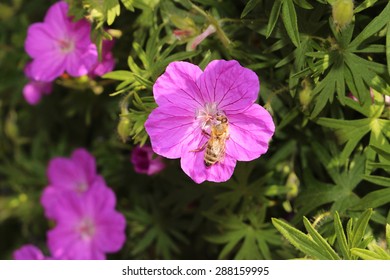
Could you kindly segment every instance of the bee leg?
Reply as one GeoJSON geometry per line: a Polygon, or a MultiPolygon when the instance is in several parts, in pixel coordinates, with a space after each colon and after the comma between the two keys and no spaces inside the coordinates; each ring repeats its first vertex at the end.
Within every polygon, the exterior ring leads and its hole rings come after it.
{"type": "Polygon", "coordinates": [[[207,140],[201,147],[194,150],[189,151],[192,152],[197,152],[201,151],[205,149],[208,143],[207,140]]]}
{"type": "MultiPolygon", "coordinates": [[[[207,140],[201,147],[194,150],[189,151],[192,152],[197,152],[201,151],[205,149],[208,143],[207,140]]],[[[202,134],[207,135],[205,136],[211,137],[211,135],[206,131],[202,129],[202,134]]]]}
{"type": "Polygon", "coordinates": [[[204,130],[202,130],[202,134],[203,134],[209,137],[211,136],[209,133],[204,130]]]}

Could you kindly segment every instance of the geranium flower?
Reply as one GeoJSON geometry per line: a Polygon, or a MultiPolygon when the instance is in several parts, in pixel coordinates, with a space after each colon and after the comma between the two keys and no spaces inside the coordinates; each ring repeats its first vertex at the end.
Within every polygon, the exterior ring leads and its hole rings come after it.
{"type": "Polygon", "coordinates": [[[91,188],[92,184],[96,181],[101,182],[96,186],[104,185],[104,180],[96,171],[96,165],[94,157],[85,149],[80,148],[75,150],[72,154],[70,158],[58,157],[55,158],[50,161],[47,171],[47,175],[49,180],[49,186],[46,187],[41,197],[41,204],[43,205],[45,212],[46,218],[56,219],[56,213],[58,206],[57,200],[65,192],[73,192],[81,196],[91,188]]]}
{"type": "Polygon", "coordinates": [[[48,239],[48,247],[53,257],[64,259],[106,259],[105,254],[115,252],[121,249],[125,241],[125,230],[126,222],[124,216],[115,210],[116,199],[114,193],[104,185],[96,186],[102,182],[96,181],[90,191],[81,196],[74,192],[65,192],[58,198],[57,221],[56,227],[49,231],[47,235],[48,239]]]}
{"type": "Polygon", "coordinates": [[[49,82],[54,80],[65,72],[74,77],[77,77],[88,74],[97,61],[98,56],[96,46],[90,41],[90,34],[91,26],[85,19],[73,23],[71,18],[67,16],[68,10],[68,4],[62,1],[52,4],[44,18],[44,22],[32,24],[28,29],[25,44],[25,50],[33,60],[31,63],[31,76],[35,81],[49,82]]]}
{"type": "Polygon", "coordinates": [[[181,158],[181,166],[185,173],[198,183],[205,181],[223,182],[231,177],[237,161],[249,161],[257,158],[266,152],[275,128],[271,115],[262,107],[255,103],[259,92],[259,80],[256,74],[252,71],[239,65],[237,61],[214,60],[210,63],[203,72],[199,67],[187,62],[174,62],[168,65],[165,73],[158,78],[153,88],[154,97],[159,107],[153,110],[145,124],[146,130],[150,137],[153,150],[158,154],[171,159],[181,158]],[[211,137],[211,130],[221,123],[221,116],[226,118],[228,128],[225,139],[220,146],[223,156],[214,165],[206,166],[204,159],[207,148],[207,143],[211,137]]]}
{"type": "Polygon", "coordinates": [[[133,149],[131,156],[131,161],[134,166],[135,171],[138,173],[150,175],[156,174],[165,168],[165,165],[161,157],[159,156],[154,157],[154,153],[151,147],[149,146],[144,146],[142,147],[138,146],[133,149]]]}
{"type": "Polygon", "coordinates": [[[18,249],[13,252],[13,259],[18,260],[42,260],[46,259],[41,250],[35,246],[30,244],[27,244],[18,249]]]}

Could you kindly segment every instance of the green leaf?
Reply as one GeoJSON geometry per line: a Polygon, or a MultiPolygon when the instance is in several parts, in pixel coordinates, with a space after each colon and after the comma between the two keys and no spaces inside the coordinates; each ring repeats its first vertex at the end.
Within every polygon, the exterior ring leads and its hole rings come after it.
{"type": "Polygon", "coordinates": [[[373,175],[364,175],[363,178],[365,180],[381,186],[388,187],[390,187],[390,178],[381,176],[373,175]]]}
{"type": "Polygon", "coordinates": [[[366,0],[364,1],[358,6],[354,9],[354,14],[361,12],[361,11],[370,7],[374,5],[378,0],[366,0]]]}
{"type": "Polygon", "coordinates": [[[373,191],[364,196],[354,208],[353,206],[353,210],[360,210],[368,208],[376,208],[383,205],[388,204],[390,203],[390,188],[386,188],[379,190],[373,191]]]}
{"type": "Polygon", "coordinates": [[[250,229],[247,233],[241,247],[237,253],[235,257],[235,259],[241,260],[242,259],[251,260],[256,259],[260,259],[262,258],[259,252],[256,238],[254,229],[250,229]]]}
{"type": "Polygon", "coordinates": [[[335,211],[334,218],[334,225],[337,241],[339,247],[344,258],[345,259],[349,260],[351,259],[351,255],[346,237],[339,215],[337,211],[335,211]]]}
{"type": "Polygon", "coordinates": [[[140,253],[149,247],[157,237],[157,233],[156,228],[155,229],[154,227],[147,231],[147,232],[142,238],[136,245],[133,249],[132,252],[133,255],[139,254],[140,253]]]}
{"type": "Polygon", "coordinates": [[[325,239],[317,232],[306,217],[303,217],[303,222],[306,229],[315,242],[319,245],[322,250],[322,254],[327,255],[328,260],[329,259],[336,260],[340,260],[340,258],[325,239]]]}
{"type": "Polygon", "coordinates": [[[386,51],[387,65],[388,73],[390,76],[390,21],[387,25],[386,40],[386,51]]]}
{"type": "Polygon", "coordinates": [[[124,81],[132,78],[132,72],[123,70],[116,70],[118,71],[113,71],[105,74],[104,76],[103,74],[103,78],[108,79],[119,80],[124,81]]]}
{"type": "Polygon", "coordinates": [[[300,45],[300,41],[298,27],[297,17],[295,9],[293,0],[283,0],[282,11],[282,17],[287,33],[289,36],[294,45],[297,47],[300,45]]]}
{"type": "Polygon", "coordinates": [[[349,157],[360,141],[365,135],[371,131],[371,119],[367,118],[359,120],[342,120],[326,118],[321,118],[316,122],[320,125],[335,129],[340,142],[342,143],[347,142],[340,156],[340,161],[345,162],[349,157]]]}
{"type": "Polygon", "coordinates": [[[295,3],[299,6],[305,9],[313,9],[313,7],[310,3],[305,0],[294,0],[295,3]]]}
{"type": "Polygon", "coordinates": [[[328,101],[333,100],[334,94],[336,90],[336,82],[337,78],[336,73],[338,71],[334,71],[333,72],[334,68],[333,66],[332,68],[323,80],[320,81],[312,91],[312,95],[317,95],[316,98],[316,102],[313,110],[310,117],[313,118],[317,117],[318,115],[326,105],[328,101]]]}
{"type": "Polygon", "coordinates": [[[282,5],[282,0],[275,0],[274,4],[272,8],[269,20],[267,25],[266,38],[268,38],[271,34],[274,29],[280,14],[281,9],[282,5]]]}
{"type": "Polygon", "coordinates": [[[127,10],[134,12],[134,8],[133,3],[134,5],[134,0],[121,0],[122,4],[124,5],[127,10]]]}
{"type": "MultiPolygon", "coordinates": [[[[376,252],[370,251],[366,249],[356,248],[352,248],[351,251],[351,253],[359,257],[364,260],[390,260],[390,256],[388,253],[387,256],[376,252]]],[[[383,253],[386,254],[386,252],[383,253]]]]}
{"type": "Polygon", "coordinates": [[[390,224],[386,224],[386,235],[387,247],[390,251],[390,224]]]}
{"type": "Polygon", "coordinates": [[[117,15],[118,17],[120,13],[120,6],[118,0],[105,0],[104,3],[104,10],[106,11],[107,15],[107,24],[110,25],[113,23],[117,15]]]}
{"type": "Polygon", "coordinates": [[[272,222],[276,229],[294,246],[305,254],[314,258],[322,260],[328,260],[328,254],[323,254],[321,249],[319,245],[315,242],[308,236],[302,232],[291,226],[285,222],[276,218],[272,218],[272,222]]]}
{"type": "Polygon", "coordinates": [[[255,8],[262,0],[249,0],[241,14],[240,18],[243,18],[255,8]]]}
{"type": "Polygon", "coordinates": [[[390,2],[389,2],[381,13],[370,22],[363,30],[351,43],[348,48],[352,50],[357,48],[360,44],[374,34],[379,31],[387,24],[388,24],[390,16],[390,2]]]}
{"type": "Polygon", "coordinates": [[[372,213],[372,209],[370,208],[365,211],[359,218],[353,228],[352,234],[351,245],[352,248],[356,247],[360,247],[360,245],[363,240],[363,238],[365,234],[366,228],[371,217],[372,213]]]}
{"type": "Polygon", "coordinates": [[[382,45],[373,44],[368,46],[354,51],[354,53],[385,53],[386,51],[386,47],[383,45],[382,45]]]}

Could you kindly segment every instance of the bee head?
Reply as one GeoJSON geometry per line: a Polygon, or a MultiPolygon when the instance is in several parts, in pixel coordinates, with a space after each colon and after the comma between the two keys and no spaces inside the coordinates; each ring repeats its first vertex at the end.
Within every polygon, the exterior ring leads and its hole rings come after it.
{"type": "Polygon", "coordinates": [[[217,114],[216,119],[219,123],[225,124],[228,123],[228,120],[226,116],[221,114],[217,114]]]}

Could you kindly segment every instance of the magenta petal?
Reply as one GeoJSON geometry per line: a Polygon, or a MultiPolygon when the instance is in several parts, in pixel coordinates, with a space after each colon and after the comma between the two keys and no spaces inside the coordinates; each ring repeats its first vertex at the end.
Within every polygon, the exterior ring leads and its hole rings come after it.
{"type": "Polygon", "coordinates": [[[35,58],[43,55],[43,54],[52,52],[57,49],[54,38],[50,34],[50,28],[46,25],[42,23],[36,23],[31,25],[28,29],[25,44],[25,50],[31,57],[35,58]]]}
{"type": "Polygon", "coordinates": [[[50,26],[50,31],[52,35],[56,34],[57,36],[55,37],[61,37],[64,33],[64,31],[69,29],[70,25],[70,21],[67,16],[68,9],[68,5],[67,3],[63,1],[59,1],[51,6],[48,10],[45,16],[44,23],[48,26],[50,26]]]}
{"type": "Polygon", "coordinates": [[[43,260],[46,258],[45,257],[41,251],[40,249],[33,245],[28,244],[23,246],[17,250],[16,249],[13,253],[13,258],[16,260],[43,260]]]}
{"type": "Polygon", "coordinates": [[[271,116],[267,110],[257,104],[254,104],[242,113],[229,115],[229,125],[230,137],[225,144],[227,144],[226,149],[229,154],[239,161],[249,161],[259,157],[259,156],[267,152],[269,142],[275,130],[275,127],[271,116]]]}
{"type": "Polygon", "coordinates": [[[79,169],[77,165],[74,164],[71,160],[64,158],[55,158],[50,161],[47,174],[49,179],[50,184],[57,186],[61,188],[72,190],[76,190],[79,184],[87,184],[86,177],[84,171],[79,169]]]}
{"type": "Polygon", "coordinates": [[[82,170],[86,178],[88,183],[92,183],[96,176],[96,164],[95,159],[86,149],[80,148],[78,149],[77,149],[72,153],[71,158],[74,164],[78,166],[78,168],[80,171],[82,170]]]}
{"type": "Polygon", "coordinates": [[[58,225],[47,233],[47,243],[50,251],[52,255],[56,258],[75,260],[90,260],[97,259],[95,260],[105,259],[105,255],[94,247],[91,241],[84,241],[76,234],[72,228],[58,225]]]}
{"type": "Polygon", "coordinates": [[[83,73],[85,68],[85,71],[87,71],[86,75],[87,74],[92,71],[98,62],[98,54],[96,46],[94,44],[90,43],[88,46],[83,49],[81,49],[83,54],[79,57],[81,63],[82,61],[83,73]]]}
{"type": "Polygon", "coordinates": [[[64,73],[65,69],[65,64],[64,66],[65,58],[63,55],[59,54],[55,51],[47,52],[36,58],[31,62],[31,75],[32,79],[39,81],[47,82],[51,82],[64,73]]]}
{"type": "Polygon", "coordinates": [[[23,91],[23,95],[26,101],[31,105],[35,105],[39,103],[42,97],[42,93],[39,86],[38,86],[36,82],[30,82],[24,86],[23,91]]]}
{"type": "Polygon", "coordinates": [[[181,104],[182,107],[190,111],[195,111],[195,109],[203,105],[202,96],[196,83],[196,81],[202,73],[201,69],[199,67],[187,62],[173,62],[168,65],[164,74],[158,78],[153,87],[153,92],[156,103],[160,106],[164,105],[181,104]]]}
{"type": "Polygon", "coordinates": [[[102,76],[108,72],[112,71],[114,68],[115,64],[115,60],[112,54],[113,53],[107,53],[107,54],[103,56],[102,61],[98,62],[90,74],[92,77],[95,76],[102,76]]]}
{"type": "Polygon", "coordinates": [[[197,183],[201,183],[205,180],[215,182],[224,182],[230,179],[233,173],[236,164],[236,160],[226,153],[223,160],[207,168],[204,162],[204,155],[206,151],[206,148],[197,152],[193,151],[198,148],[204,147],[204,143],[207,142],[207,137],[200,134],[194,137],[194,140],[190,144],[188,149],[184,151],[181,160],[181,166],[184,172],[193,180],[197,183]]]}
{"type": "Polygon", "coordinates": [[[96,245],[100,250],[108,253],[112,253],[116,252],[120,250],[124,244],[126,240],[125,227],[126,229],[126,221],[123,215],[117,212],[113,212],[98,220],[99,228],[95,237],[95,241],[96,245]]]}
{"type": "MultiPolygon", "coordinates": [[[[76,50],[72,53],[68,54],[66,61],[66,64],[65,69],[68,74],[74,77],[79,77],[88,74],[89,70],[90,70],[91,66],[85,65],[83,60],[81,59],[82,55],[78,50],[76,50]]],[[[95,58],[97,59],[97,57],[93,58],[94,63],[96,62],[95,58]]]]}
{"type": "Polygon", "coordinates": [[[203,74],[198,81],[204,100],[209,103],[216,102],[219,109],[228,114],[242,111],[254,103],[258,97],[260,85],[257,75],[251,70],[243,67],[236,61],[214,60],[208,64],[203,74]]]}
{"type": "Polygon", "coordinates": [[[85,195],[83,198],[82,212],[86,215],[97,218],[106,211],[110,212],[114,209],[116,202],[116,198],[114,193],[111,189],[106,186],[102,184],[103,182],[96,181],[89,191],[85,195]]]}
{"type": "Polygon", "coordinates": [[[71,22],[70,24],[72,31],[74,37],[78,43],[78,46],[91,44],[90,35],[91,31],[91,27],[90,23],[86,20],[82,19],[76,22],[71,22]]]}
{"type": "Polygon", "coordinates": [[[51,186],[47,186],[44,190],[41,196],[40,201],[41,205],[43,206],[46,218],[51,219],[55,219],[57,215],[56,214],[56,210],[58,203],[58,199],[61,193],[61,192],[58,188],[51,186]]]}
{"type": "Polygon", "coordinates": [[[168,158],[180,158],[182,148],[186,148],[188,141],[192,139],[194,132],[201,133],[200,129],[194,121],[195,117],[194,115],[190,115],[186,109],[172,106],[171,107],[164,106],[154,109],[145,123],[145,128],[150,137],[151,142],[154,152],[168,158]]]}
{"type": "Polygon", "coordinates": [[[138,146],[133,149],[133,150],[131,154],[131,161],[134,166],[134,168],[137,173],[151,175],[155,174],[159,172],[165,168],[165,165],[160,156],[158,156],[154,157],[154,153],[151,147],[149,146],[144,146],[142,147],[138,146]]]}
{"type": "Polygon", "coordinates": [[[52,83],[42,82],[31,80],[29,83],[24,86],[23,91],[23,95],[25,99],[30,105],[34,105],[38,104],[41,99],[43,95],[51,93],[52,89],[52,83]]]}
{"type": "Polygon", "coordinates": [[[160,172],[161,171],[165,168],[165,165],[161,158],[156,158],[150,162],[149,168],[147,172],[147,176],[148,174],[149,176],[160,172]]]}

